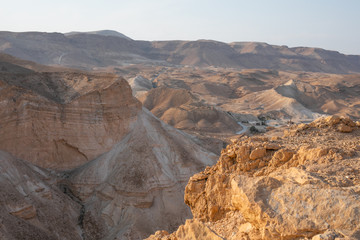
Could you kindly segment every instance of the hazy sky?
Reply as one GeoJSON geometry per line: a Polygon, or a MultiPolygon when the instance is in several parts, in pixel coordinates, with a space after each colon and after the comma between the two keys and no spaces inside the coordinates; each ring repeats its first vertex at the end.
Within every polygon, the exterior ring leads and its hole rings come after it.
{"type": "Polygon", "coordinates": [[[336,50],[348,54],[360,54],[360,0],[213,0],[60,0],[56,1],[46,0],[3,0],[0,9],[0,30],[7,31],[39,31],[54,32],[87,31],[110,29],[118,31],[136,40],[186,40],[211,39],[225,42],[244,41],[256,41],[279,45],[319,47],[332,50],[336,50]]]}

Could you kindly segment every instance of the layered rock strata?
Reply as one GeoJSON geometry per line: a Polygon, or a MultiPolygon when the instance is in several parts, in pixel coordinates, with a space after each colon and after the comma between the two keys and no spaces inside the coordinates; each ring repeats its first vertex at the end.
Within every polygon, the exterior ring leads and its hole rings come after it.
{"type": "Polygon", "coordinates": [[[141,108],[141,103],[132,96],[131,89],[125,80],[114,75],[76,72],[48,73],[26,72],[14,67],[14,72],[5,72],[0,75],[0,148],[9,152],[16,157],[26,160],[25,166],[36,171],[41,167],[49,169],[56,175],[44,174],[51,187],[56,188],[59,195],[55,200],[54,193],[44,187],[33,187],[47,184],[41,182],[31,183],[37,180],[37,175],[20,172],[12,175],[11,164],[16,165],[19,160],[8,163],[0,164],[0,168],[4,173],[4,177],[0,179],[4,206],[0,212],[0,216],[13,225],[1,225],[0,238],[11,239],[27,235],[40,239],[141,239],[159,229],[175,230],[186,218],[191,217],[191,212],[183,201],[183,194],[186,183],[193,174],[216,162],[217,156],[198,145],[196,138],[172,127],[162,122],[145,109],[141,108]],[[30,184],[30,190],[20,188],[22,184],[30,184]],[[62,231],[69,225],[69,232],[62,235],[62,231]],[[50,208],[54,208],[54,215],[47,214],[50,208]],[[15,221],[21,222],[21,227],[16,227],[15,221]],[[59,228],[49,234],[58,224],[59,228]],[[10,190],[10,185],[15,186],[15,190],[10,190]],[[63,216],[58,216],[63,210],[63,216]]]}
{"type": "Polygon", "coordinates": [[[141,109],[141,105],[131,94],[131,89],[125,80],[112,75],[96,75],[77,73],[36,73],[27,75],[19,74],[2,74],[0,78],[0,133],[2,137],[0,141],[0,148],[13,154],[17,157],[28,161],[42,167],[60,170],[72,169],[85,163],[111,149],[114,144],[121,140],[124,135],[128,133],[130,125],[136,118],[141,109]]]}
{"type": "Polygon", "coordinates": [[[159,87],[151,90],[138,99],[143,103],[143,106],[150,110],[152,113],[163,121],[181,130],[188,130],[203,133],[234,133],[241,130],[235,119],[234,119],[227,113],[213,106],[204,103],[188,90],[163,87],[159,87]]]}

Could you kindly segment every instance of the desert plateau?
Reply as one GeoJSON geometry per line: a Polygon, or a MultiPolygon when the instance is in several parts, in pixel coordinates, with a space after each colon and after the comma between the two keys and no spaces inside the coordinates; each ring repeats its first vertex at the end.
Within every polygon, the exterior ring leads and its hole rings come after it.
{"type": "Polygon", "coordinates": [[[314,47],[291,47],[252,41],[226,43],[212,40],[136,40],[114,30],[97,31],[41,32],[22,32],[0,31],[0,240],[137,240],[141,239],[154,240],[353,240],[360,239],[360,55],[352,55],[314,47]]]}

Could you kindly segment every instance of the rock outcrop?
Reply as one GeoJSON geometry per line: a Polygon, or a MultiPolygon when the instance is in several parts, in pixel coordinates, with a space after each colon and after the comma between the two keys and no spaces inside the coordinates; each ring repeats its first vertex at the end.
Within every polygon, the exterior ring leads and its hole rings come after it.
{"type": "Polygon", "coordinates": [[[0,80],[0,133],[2,137],[0,141],[0,148],[11,153],[17,157],[42,167],[60,170],[71,169],[87,162],[110,149],[128,133],[130,125],[135,120],[137,115],[141,110],[141,105],[131,94],[131,90],[126,81],[113,75],[74,73],[44,73],[22,74],[11,73],[13,74],[1,74],[0,80]]]}
{"type": "Polygon", "coordinates": [[[191,177],[185,191],[185,202],[190,206],[195,220],[188,221],[175,232],[170,235],[159,231],[148,239],[188,239],[196,231],[197,239],[210,239],[208,234],[209,230],[220,239],[352,239],[360,239],[360,219],[359,215],[360,207],[360,164],[360,123],[346,118],[332,116],[325,118],[321,118],[309,124],[302,124],[294,126],[285,132],[284,136],[242,137],[224,149],[218,163],[191,177]],[[184,232],[189,234],[179,235],[184,232]]]}

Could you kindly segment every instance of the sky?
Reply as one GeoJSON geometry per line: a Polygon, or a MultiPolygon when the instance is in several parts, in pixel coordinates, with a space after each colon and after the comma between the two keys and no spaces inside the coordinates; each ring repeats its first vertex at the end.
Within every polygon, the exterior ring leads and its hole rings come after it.
{"type": "Polygon", "coordinates": [[[13,0],[9,1],[3,0],[0,9],[0,31],[9,31],[20,32],[31,31],[52,32],[91,31],[109,29],[118,31],[135,40],[187,40],[210,39],[225,42],[255,41],[278,45],[316,47],[337,51],[347,54],[355,54],[360,55],[360,0],[216,0],[52,0],[13,0]]]}

